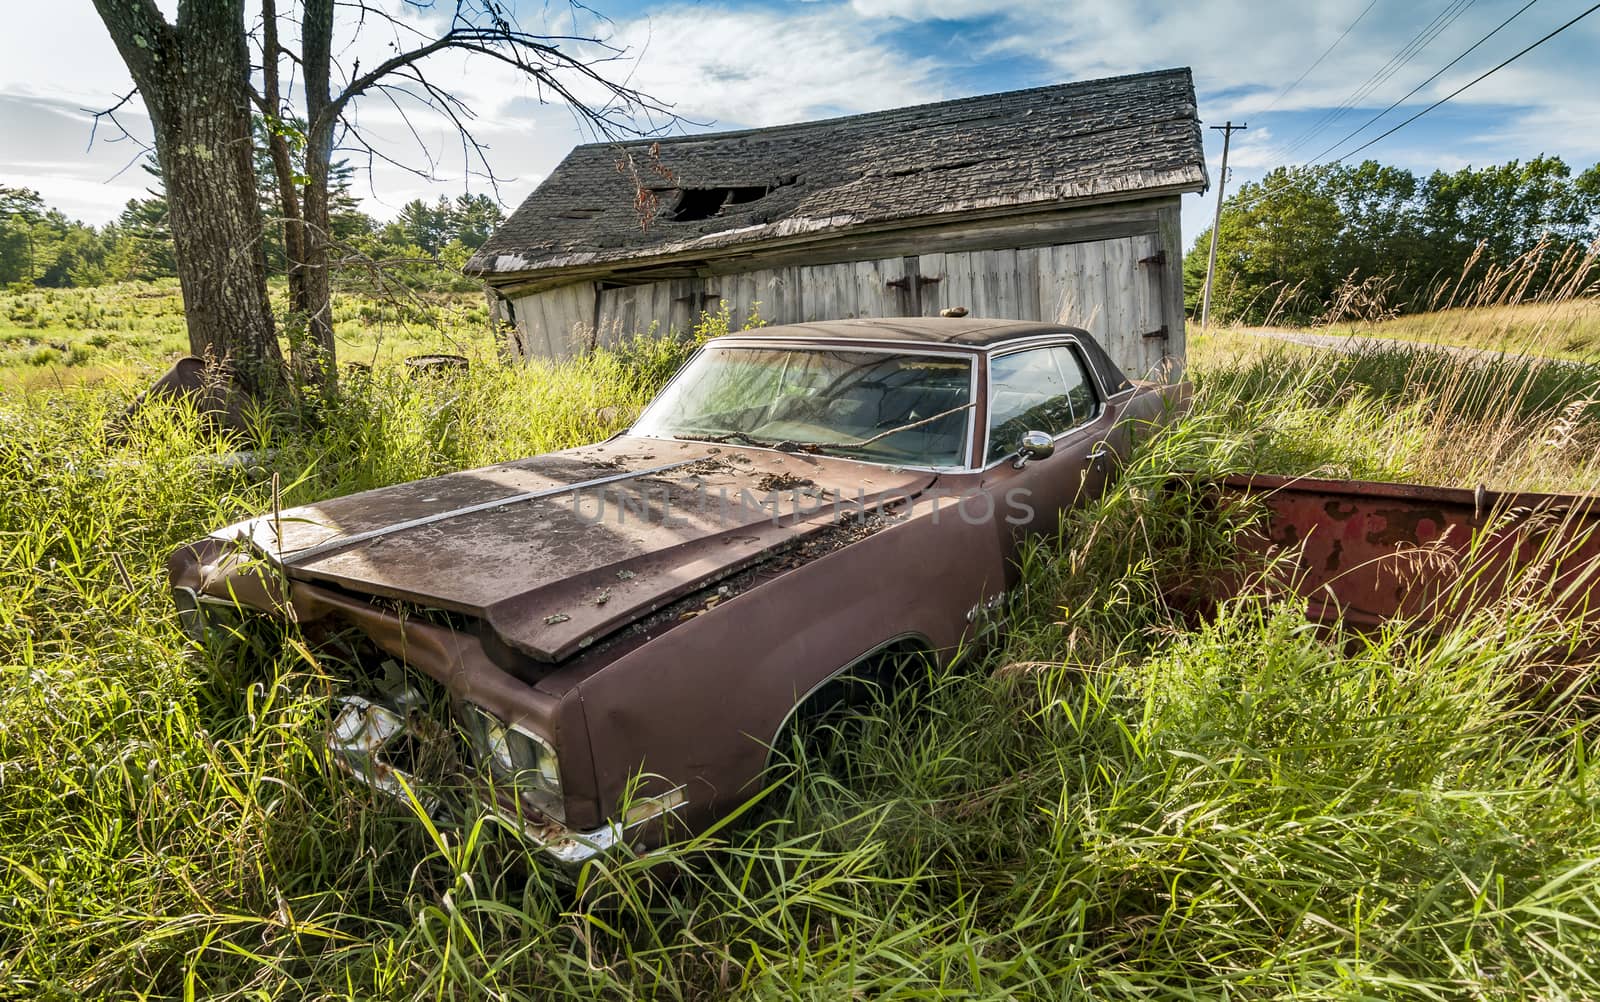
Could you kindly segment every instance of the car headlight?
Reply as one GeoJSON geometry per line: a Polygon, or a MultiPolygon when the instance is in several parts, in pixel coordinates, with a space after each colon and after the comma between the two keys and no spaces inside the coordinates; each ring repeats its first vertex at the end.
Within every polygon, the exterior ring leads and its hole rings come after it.
{"type": "Polygon", "coordinates": [[[559,764],[554,748],[544,739],[519,726],[511,725],[478,705],[468,703],[464,705],[465,729],[479,764],[489,772],[491,779],[508,786],[515,795],[541,812],[558,820],[564,820],[559,764]]]}

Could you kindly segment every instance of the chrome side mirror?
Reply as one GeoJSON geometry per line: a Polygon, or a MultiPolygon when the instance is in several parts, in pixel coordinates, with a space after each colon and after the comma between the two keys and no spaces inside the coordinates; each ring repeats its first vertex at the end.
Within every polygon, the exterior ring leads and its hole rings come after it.
{"type": "Polygon", "coordinates": [[[1054,451],[1054,441],[1051,436],[1041,431],[1033,430],[1024,433],[1019,444],[1017,457],[1013,464],[1015,469],[1021,469],[1031,460],[1042,460],[1050,457],[1054,451]]]}

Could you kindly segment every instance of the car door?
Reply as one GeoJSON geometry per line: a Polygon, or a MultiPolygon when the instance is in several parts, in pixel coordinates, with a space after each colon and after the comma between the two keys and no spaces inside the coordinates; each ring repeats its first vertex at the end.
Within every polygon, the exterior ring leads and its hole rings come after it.
{"type": "Polygon", "coordinates": [[[1055,347],[1053,351],[1063,372],[1074,415],[1074,425],[1068,436],[1086,445],[1082,469],[1074,496],[1068,499],[1070,505],[1098,497],[1103,493],[1118,456],[1126,454],[1128,445],[1126,428],[1121,426],[1081,350],[1075,343],[1055,347]]]}
{"type": "Polygon", "coordinates": [[[1077,352],[1067,342],[995,354],[988,363],[988,430],[981,489],[994,502],[996,527],[1008,552],[1022,534],[1056,532],[1062,512],[1081,497],[1095,496],[1104,489],[1108,468],[1104,437],[1105,402],[1077,352]],[[1051,437],[1055,450],[1046,458],[1029,460],[1017,469],[1021,435],[1034,430],[1051,437]]]}

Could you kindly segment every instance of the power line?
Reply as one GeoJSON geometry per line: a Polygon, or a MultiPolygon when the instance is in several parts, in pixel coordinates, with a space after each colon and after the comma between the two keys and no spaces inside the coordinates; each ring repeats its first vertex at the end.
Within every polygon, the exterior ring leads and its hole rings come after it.
{"type": "Polygon", "coordinates": [[[1315,70],[1345,39],[1376,5],[1377,0],[1371,0],[1355,20],[1351,22],[1331,45],[1297,78],[1280,92],[1262,113],[1270,112],[1274,108],[1315,70]]]}
{"type": "MultiPolygon", "coordinates": [[[[1326,165],[1334,166],[1362,152],[1398,131],[1549,41],[1600,9],[1600,3],[1596,3],[1574,17],[1467,83],[1378,136],[1326,165]]],[[[1278,189],[1270,188],[1265,177],[1249,195],[1228,208],[1235,210],[1246,209],[1267,197],[1278,193],[1278,189]]]]}
{"type": "Polygon", "coordinates": [[[1445,7],[1382,66],[1338,106],[1325,114],[1305,133],[1282,150],[1281,156],[1285,158],[1336,124],[1347,113],[1357,107],[1420,54],[1441,34],[1455,23],[1477,0],[1451,0],[1445,7]]]}
{"type": "Polygon", "coordinates": [[[1449,28],[1477,0],[1450,0],[1442,10],[1424,26],[1382,66],[1335,108],[1325,114],[1305,133],[1278,151],[1275,157],[1284,159],[1333,125],[1429,46],[1441,33],[1449,28]]]}
{"type": "Polygon", "coordinates": [[[1448,0],[1445,6],[1380,67],[1359,85],[1336,106],[1323,112],[1307,131],[1280,147],[1274,158],[1285,158],[1326,128],[1349,107],[1361,99],[1381,82],[1404,60],[1414,55],[1422,39],[1445,20],[1464,0],[1448,0]]]}
{"type": "MultiPolygon", "coordinates": [[[[1330,162],[1325,166],[1335,166],[1362,152],[1430,112],[1496,72],[1502,69],[1600,9],[1600,2],[1592,6],[1490,69],[1414,115],[1359,147],[1330,162]]],[[[1278,193],[1278,189],[1269,188],[1265,177],[1255,189],[1228,207],[1233,210],[1248,209],[1264,198],[1278,193]]],[[[1354,136],[1346,136],[1345,142],[1354,136]]]]}
{"type": "Polygon", "coordinates": [[[1379,113],[1311,159],[1313,164],[1367,129],[1439,77],[1498,33],[1540,0],[1528,0],[1528,2],[1435,73],[1417,85],[1412,90],[1379,113]]]}
{"type": "Polygon", "coordinates": [[[1363,151],[1418,119],[1545,43],[1600,9],[1600,3],[1596,3],[1570,20],[1449,94],[1413,115],[1409,118],[1354,150],[1332,162],[1339,163],[1363,151]]]}

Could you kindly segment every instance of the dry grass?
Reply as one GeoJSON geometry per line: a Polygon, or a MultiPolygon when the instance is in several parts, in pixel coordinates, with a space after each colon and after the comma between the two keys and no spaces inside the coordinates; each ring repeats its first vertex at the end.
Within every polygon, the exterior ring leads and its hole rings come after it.
{"type": "Polygon", "coordinates": [[[1325,304],[1322,322],[1310,329],[1234,328],[1198,333],[1191,340],[1190,366],[1205,405],[1223,414],[1238,410],[1241,401],[1273,400],[1275,406],[1261,415],[1259,468],[1279,472],[1527,490],[1600,492],[1600,312],[1596,253],[1569,252],[1552,264],[1535,251],[1501,267],[1474,260],[1463,275],[1439,284],[1434,312],[1400,316],[1383,302],[1384,280],[1349,281],[1337,302],[1325,304]],[[1320,348],[1252,335],[1264,331],[1330,344],[1320,348]]]}
{"type": "Polygon", "coordinates": [[[1488,359],[1405,343],[1370,340],[1349,351],[1333,351],[1260,339],[1242,331],[1216,331],[1201,338],[1189,372],[1198,389],[1197,407],[1224,417],[1257,443],[1252,465],[1258,471],[1323,477],[1418,482],[1449,486],[1561,492],[1600,492],[1600,363],[1552,362],[1535,358],[1488,359]]]}
{"type": "MultiPolygon", "coordinates": [[[[1441,277],[1426,298],[1431,310],[1404,314],[1390,296],[1401,283],[1392,276],[1347,276],[1332,300],[1309,312],[1319,317],[1310,328],[1327,336],[1402,340],[1432,347],[1468,348],[1520,356],[1600,362],[1600,244],[1586,250],[1572,246],[1559,253],[1545,242],[1519,257],[1500,265],[1474,253],[1459,275],[1441,277]]],[[[1298,289],[1284,290],[1260,327],[1241,329],[1281,330],[1276,321],[1300,294],[1298,289]]]]}
{"type": "Polygon", "coordinates": [[[1435,346],[1462,347],[1585,361],[1600,360],[1600,299],[1583,299],[1554,302],[1540,302],[1453,309],[1403,316],[1368,324],[1336,324],[1323,329],[1323,333],[1405,340],[1435,346]]]}

